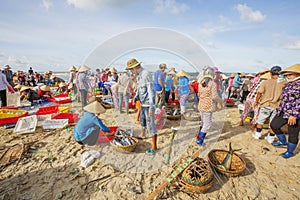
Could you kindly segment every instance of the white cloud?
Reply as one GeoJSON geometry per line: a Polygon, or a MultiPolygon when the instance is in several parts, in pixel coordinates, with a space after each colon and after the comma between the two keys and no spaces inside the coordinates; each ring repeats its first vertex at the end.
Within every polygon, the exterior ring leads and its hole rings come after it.
{"type": "Polygon", "coordinates": [[[300,40],[295,40],[297,41],[290,42],[282,47],[285,47],[283,48],[289,49],[300,50],[300,40]]]}
{"type": "Polygon", "coordinates": [[[41,6],[48,11],[50,7],[51,8],[53,5],[53,4],[51,0],[43,0],[41,6]]]}
{"type": "Polygon", "coordinates": [[[258,10],[255,11],[251,8],[246,5],[239,4],[235,7],[236,9],[240,15],[240,19],[243,21],[253,22],[257,22],[259,23],[264,21],[266,17],[266,15],[264,15],[258,10]]]}
{"type": "Polygon", "coordinates": [[[175,0],[155,0],[155,12],[160,13],[165,12],[169,12],[176,15],[180,13],[182,13],[188,10],[189,8],[189,6],[187,4],[183,3],[179,3],[175,0]]]}
{"type": "Polygon", "coordinates": [[[66,0],[68,5],[72,5],[77,8],[84,9],[96,9],[108,7],[120,7],[132,2],[136,0],[66,0]]]}

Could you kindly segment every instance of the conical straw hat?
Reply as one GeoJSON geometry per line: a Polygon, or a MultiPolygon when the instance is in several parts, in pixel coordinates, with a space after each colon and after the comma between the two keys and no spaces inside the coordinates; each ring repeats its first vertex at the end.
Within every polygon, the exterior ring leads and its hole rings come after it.
{"type": "Polygon", "coordinates": [[[255,76],[251,74],[247,74],[246,77],[253,77],[255,76]]]}
{"type": "Polygon", "coordinates": [[[20,90],[20,92],[24,91],[28,89],[31,89],[27,86],[22,86],[20,90]]]}
{"type": "Polygon", "coordinates": [[[271,75],[270,72],[268,72],[266,73],[261,76],[260,75],[260,79],[265,79],[266,80],[271,79],[271,75]]]}
{"type": "Polygon", "coordinates": [[[19,84],[18,84],[13,88],[18,89],[22,88],[23,87],[19,84]]]}
{"type": "Polygon", "coordinates": [[[59,87],[63,87],[67,85],[66,84],[65,82],[61,82],[59,85],[59,87]]]}
{"type": "Polygon", "coordinates": [[[96,114],[101,114],[106,112],[106,110],[98,101],[94,101],[83,108],[85,111],[90,112],[96,114]]]}
{"type": "Polygon", "coordinates": [[[110,71],[112,73],[117,73],[117,70],[115,68],[111,68],[110,71]]]}
{"type": "Polygon", "coordinates": [[[140,62],[139,62],[134,58],[132,59],[127,62],[127,69],[126,67],[127,70],[132,69],[135,67],[136,67],[142,63],[140,62]]]}
{"type": "Polygon", "coordinates": [[[85,65],[81,65],[79,70],[77,71],[82,72],[88,71],[91,69],[89,67],[85,65]]]}
{"type": "Polygon", "coordinates": [[[175,75],[176,73],[172,70],[171,70],[167,73],[170,75],[175,75]]]}
{"type": "Polygon", "coordinates": [[[181,69],[177,74],[176,76],[180,77],[183,76],[188,76],[188,75],[185,71],[181,69]]]}
{"type": "Polygon", "coordinates": [[[70,71],[76,71],[76,68],[73,66],[71,66],[69,70],[70,71]]]}
{"type": "Polygon", "coordinates": [[[300,73],[300,64],[295,64],[281,71],[280,74],[295,73],[300,73]]]}
{"type": "Polygon", "coordinates": [[[44,85],[39,88],[43,91],[50,91],[50,87],[46,85],[44,85]]]}

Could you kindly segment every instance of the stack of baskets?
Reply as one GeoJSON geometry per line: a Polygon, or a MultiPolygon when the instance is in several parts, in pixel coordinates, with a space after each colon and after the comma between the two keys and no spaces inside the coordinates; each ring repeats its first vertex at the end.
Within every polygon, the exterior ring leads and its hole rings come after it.
{"type": "Polygon", "coordinates": [[[187,193],[203,193],[207,191],[212,186],[213,182],[213,173],[210,167],[208,162],[201,158],[198,158],[190,164],[183,172],[181,176],[179,178],[177,182],[180,187],[181,190],[187,193]]]}
{"type": "Polygon", "coordinates": [[[208,158],[211,165],[219,172],[228,176],[236,176],[240,174],[244,171],[246,167],[246,163],[245,162],[238,154],[234,153],[232,155],[232,159],[230,167],[228,170],[227,170],[218,166],[222,163],[229,151],[217,149],[213,149],[215,150],[210,151],[208,155],[208,158]]]}

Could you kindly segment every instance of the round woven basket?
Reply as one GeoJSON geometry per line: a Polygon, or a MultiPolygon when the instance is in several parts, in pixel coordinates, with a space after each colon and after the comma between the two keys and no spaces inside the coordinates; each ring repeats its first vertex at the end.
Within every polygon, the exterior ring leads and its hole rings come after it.
{"type": "Polygon", "coordinates": [[[225,102],[225,106],[228,107],[233,107],[234,105],[234,103],[231,103],[225,102]]]}
{"type": "Polygon", "coordinates": [[[113,107],[113,106],[114,105],[110,104],[101,103],[101,104],[104,108],[109,109],[113,107]]]}
{"type": "Polygon", "coordinates": [[[126,153],[131,152],[133,152],[135,149],[138,143],[139,142],[137,138],[133,138],[132,136],[133,141],[134,139],[135,144],[131,145],[123,146],[116,145],[111,142],[113,141],[110,141],[111,146],[116,150],[120,152],[126,153]]]}
{"type": "Polygon", "coordinates": [[[233,152],[231,165],[229,170],[223,169],[217,166],[220,165],[222,163],[226,156],[229,151],[217,149],[213,149],[215,150],[210,151],[208,155],[208,158],[211,165],[219,172],[228,176],[236,176],[240,174],[244,171],[246,167],[246,163],[245,162],[240,156],[233,152]]]}
{"type": "Polygon", "coordinates": [[[177,115],[166,115],[167,119],[172,120],[177,120],[181,119],[181,114],[177,115]]]}
{"type": "Polygon", "coordinates": [[[198,112],[188,111],[187,112],[183,114],[183,116],[186,120],[193,121],[200,121],[201,119],[200,114],[198,112]],[[197,116],[187,116],[188,112],[189,113],[193,114],[191,113],[197,113],[197,116]]]}
{"type": "Polygon", "coordinates": [[[179,176],[178,185],[179,185],[181,190],[188,193],[203,193],[209,189],[212,186],[213,182],[213,173],[210,167],[208,162],[201,158],[198,158],[193,162],[185,169],[180,177],[179,176]]]}

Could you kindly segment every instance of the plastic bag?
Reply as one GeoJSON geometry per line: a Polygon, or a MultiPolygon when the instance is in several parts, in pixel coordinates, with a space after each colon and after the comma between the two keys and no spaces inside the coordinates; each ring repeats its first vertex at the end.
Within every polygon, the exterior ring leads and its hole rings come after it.
{"type": "Polygon", "coordinates": [[[100,152],[96,150],[90,150],[86,152],[85,151],[82,155],[81,164],[82,167],[86,168],[92,164],[93,164],[94,160],[98,158],[100,158],[100,152]]]}

